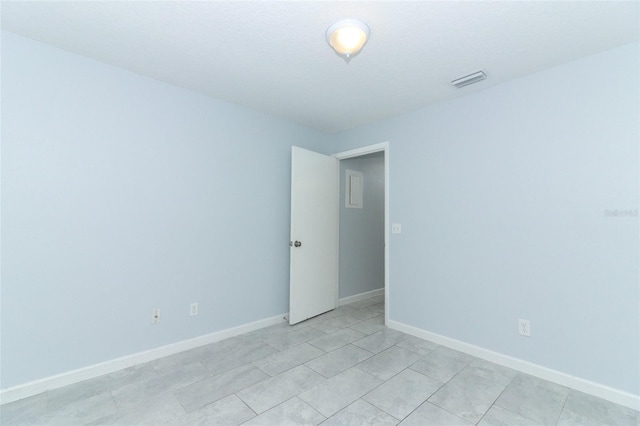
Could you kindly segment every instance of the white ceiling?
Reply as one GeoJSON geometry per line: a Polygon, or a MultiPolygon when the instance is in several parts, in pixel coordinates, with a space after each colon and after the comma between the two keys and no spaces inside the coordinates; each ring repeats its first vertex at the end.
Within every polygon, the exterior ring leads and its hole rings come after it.
{"type": "Polygon", "coordinates": [[[382,118],[407,112],[438,101],[462,95],[543,69],[640,39],[640,2],[589,1],[443,2],[366,1],[346,2],[312,1],[281,2],[205,1],[134,1],[26,2],[4,0],[2,4],[2,28],[115,66],[228,101],[279,116],[328,132],[340,131],[382,118]],[[325,29],[342,18],[359,18],[371,27],[371,36],[360,55],[347,64],[330,49],[325,40],[325,29]],[[481,69],[487,73],[488,80],[462,89],[453,88],[449,81],[481,69]]]}

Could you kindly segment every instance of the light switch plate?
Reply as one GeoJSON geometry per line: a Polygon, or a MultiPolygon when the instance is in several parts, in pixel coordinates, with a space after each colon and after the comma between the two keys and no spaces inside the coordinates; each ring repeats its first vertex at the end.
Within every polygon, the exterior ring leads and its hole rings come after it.
{"type": "Polygon", "coordinates": [[[397,223],[393,223],[392,226],[392,234],[401,234],[402,232],[401,224],[397,223]]]}

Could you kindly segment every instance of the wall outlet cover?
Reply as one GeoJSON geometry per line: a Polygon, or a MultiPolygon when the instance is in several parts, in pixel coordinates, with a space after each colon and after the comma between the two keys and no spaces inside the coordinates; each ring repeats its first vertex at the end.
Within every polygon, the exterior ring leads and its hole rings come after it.
{"type": "Polygon", "coordinates": [[[522,319],[518,319],[518,324],[519,334],[523,336],[530,337],[531,335],[531,330],[530,321],[528,320],[522,319]]]}

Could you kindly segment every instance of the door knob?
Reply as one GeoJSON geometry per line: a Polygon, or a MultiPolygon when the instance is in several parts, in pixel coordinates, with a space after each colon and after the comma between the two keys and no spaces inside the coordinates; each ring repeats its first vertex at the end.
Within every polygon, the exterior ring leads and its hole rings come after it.
{"type": "Polygon", "coordinates": [[[302,243],[299,241],[295,241],[294,244],[295,247],[301,247],[302,243]]]}

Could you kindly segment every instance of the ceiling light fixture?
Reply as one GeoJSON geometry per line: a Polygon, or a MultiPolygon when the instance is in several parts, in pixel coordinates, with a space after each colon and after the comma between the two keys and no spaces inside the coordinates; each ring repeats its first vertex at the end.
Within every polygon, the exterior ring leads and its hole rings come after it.
{"type": "Polygon", "coordinates": [[[335,23],[326,30],[326,40],[336,53],[344,58],[347,63],[360,51],[369,38],[370,30],[367,25],[360,21],[352,19],[346,19],[335,23]]]}
{"type": "Polygon", "coordinates": [[[462,77],[451,82],[452,85],[459,89],[459,88],[481,81],[487,78],[487,75],[483,71],[479,71],[463,77],[462,77]]]}

